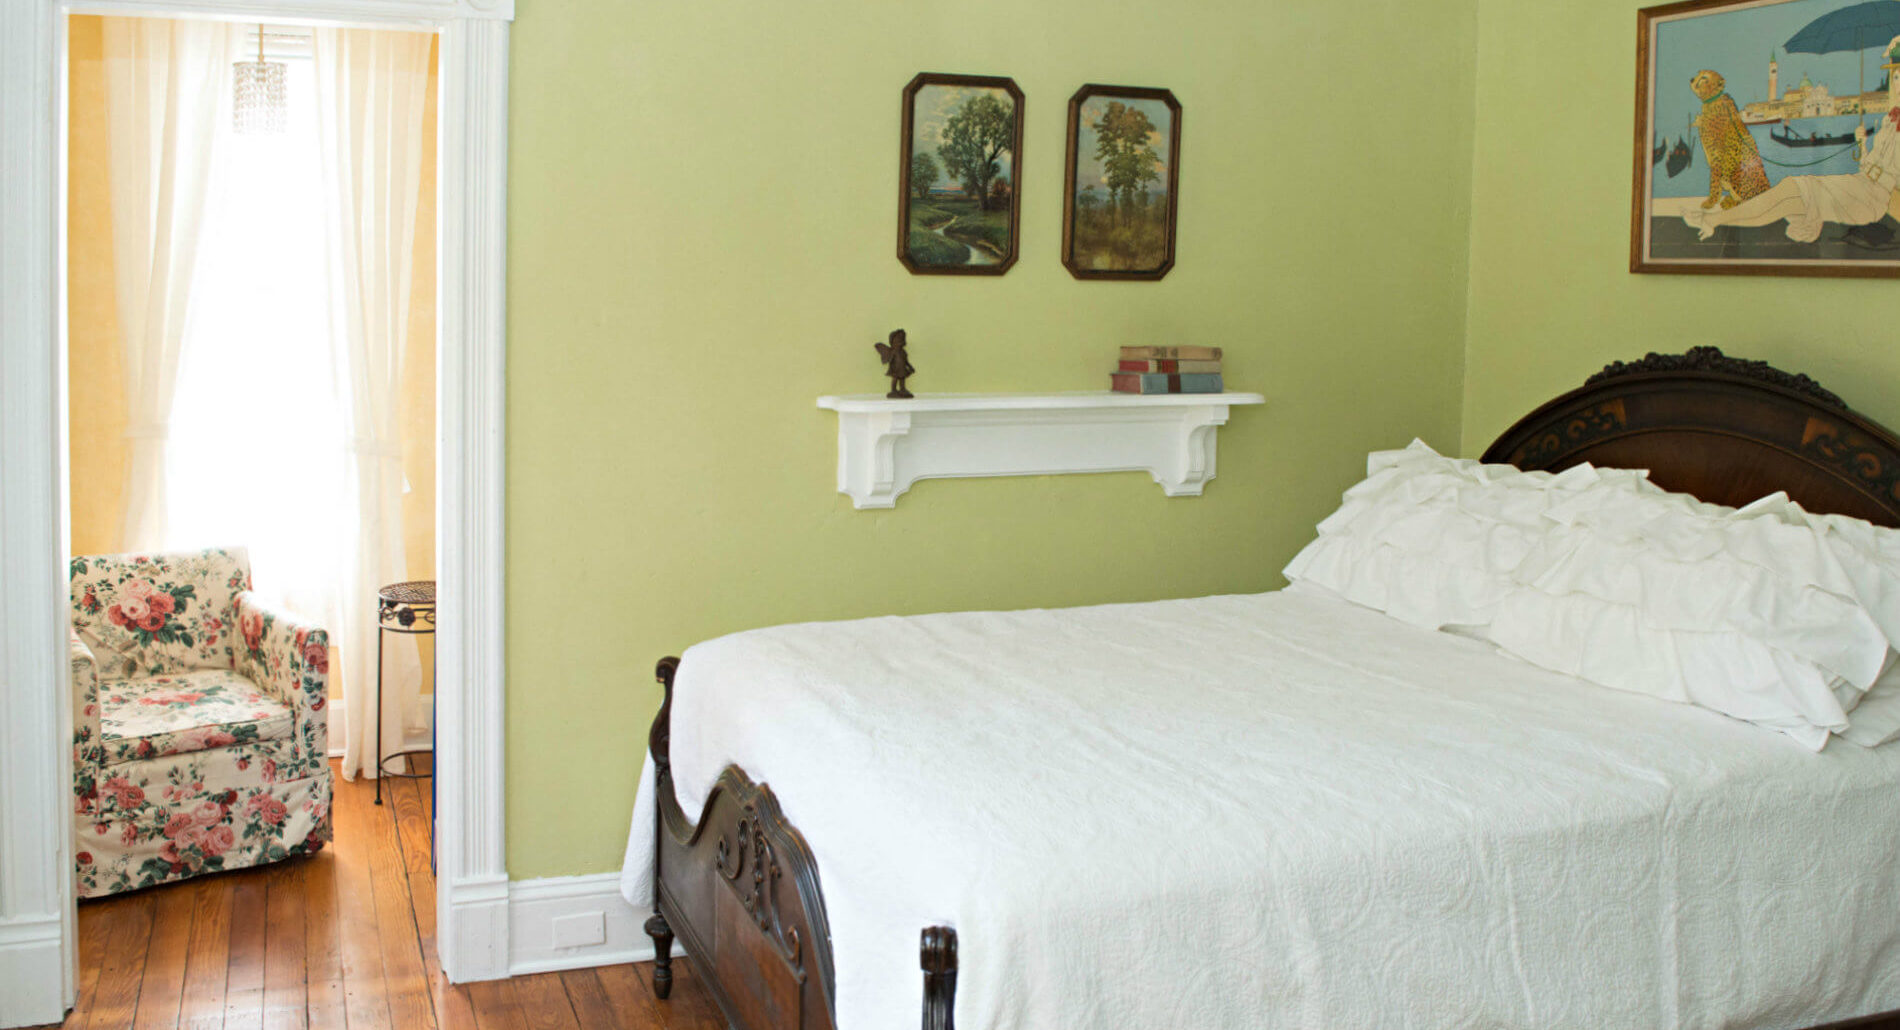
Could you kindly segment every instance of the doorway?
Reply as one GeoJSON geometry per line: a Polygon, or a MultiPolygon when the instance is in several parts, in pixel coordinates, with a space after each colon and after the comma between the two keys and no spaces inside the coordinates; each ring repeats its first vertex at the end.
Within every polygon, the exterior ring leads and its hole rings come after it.
{"type": "MultiPolygon", "coordinates": [[[[63,624],[66,612],[64,410],[62,117],[65,13],[168,14],[164,4],[130,0],[66,6],[47,0],[9,0],[0,12],[0,133],[10,158],[0,173],[0,251],[10,256],[0,283],[0,376],[8,417],[0,420],[0,474],[9,485],[0,523],[0,716],[16,745],[0,755],[0,930],[0,1026],[53,1022],[76,995],[70,815],[71,725],[63,624]]],[[[276,18],[427,29],[441,32],[442,124],[440,129],[438,391],[437,485],[442,517],[436,546],[443,619],[439,628],[438,753],[443,785],[439,808],[437,915],[443,969],[457,982],[504,976],[508,948],[501,753],[501,469],[503,236],[508,24],[513,12],[508,1],[364,4],[343,0],[199,0],[195,14],[251,23],[276,18]]]]}
{"type": "MultiPolygon", "coordinates": [[[[74,556],[241,547],[257,593],[301,622],[329,630],[327,744],[348,776],[372,774],[374,755],[428,747],[432,697],[426,685],[434,621],[402,623],[391,635],[373,631],[381,592],[400,582],[431,596],[434,578],[437,44],[425,33],[76,15],[68,21],[68,259],[69,541],[74,556]],[[239,73],[274,76],[275,102],[243,110],[239,73]],[[333,217],[354,199],[344,227],[376,238],[338,241],[333,217]],[[338,169],[324,148],[368,151],[338,169]],[[148,152],[167,156],[166,170],[139,167],[148,152]],[[152,208],[144,218],[114,219],[115,209],[152,208]],[[147,110],[162,110],[168,125],[139,124],[147,110]],[[373,730],[379,692],[393,708],[373,730]],[[351,105],[376,127],[351,125],[351,105]],[[326,197],[326,179],[345,192],[326,197]]],[[[185,623],[181,631],[216,637],[216,625],[185,623]]]]}

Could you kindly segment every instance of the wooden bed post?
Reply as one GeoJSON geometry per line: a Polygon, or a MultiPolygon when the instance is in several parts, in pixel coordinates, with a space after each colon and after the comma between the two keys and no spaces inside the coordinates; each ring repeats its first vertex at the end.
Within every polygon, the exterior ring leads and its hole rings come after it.
{"type": "MultiPolygon", "coordinates": [[[[679,657],[667,655],[656,664],[656,678],[664,689],[663,703],[649,732],[649,748],[655,763],[655,823],[656,843],[664,831],[663,818],[658,800],[659,788],[670,779],[670,710],[674,677],[679,664],[679,657]]],[[[654,892],[652,916],[645,923],[644,930],[653,940],[655,951],[654,959],[653,990],[656,997],[662,1000],[669,998],[672,981],[671,950],[674,937],[671,927],[660,911],[660,849],[656,848],[652,876],[654,892]]]]}
{"type": "Polygon", "coordinates": [[[924,991],[922,1021],[922,1030],[954,1030],[954,1001],[958,964],[956,931],[948,926],[927,927],[921,932],[920,953],[921,966],[924,972],[924,991]]]}
{"type": "Polygon", "coordinates": [[[672,981],[671,964],[671,950],[673,935],[669,925],[663,916],[656,911],[644,924],[645,932],[653,939],[655,950],[652,988],[656,998],[663,1000],[669,998],[672,981]]]}
{"type": "Polygon", "coordinates": [[[664,692],[662,705],[650,729],[649,736],[649,747],[659,777],[666,778],[670,773],[670,710],[674,680],[680,661],[679,657],[669,656],[657,661],[655,673],[657,681],[663,686],[664,692]]]}

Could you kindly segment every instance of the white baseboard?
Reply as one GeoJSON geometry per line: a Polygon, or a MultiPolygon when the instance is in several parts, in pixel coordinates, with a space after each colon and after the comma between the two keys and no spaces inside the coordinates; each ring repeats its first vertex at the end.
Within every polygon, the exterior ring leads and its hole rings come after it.
{"type": "MultiPolygon", "coordinates": [[[[652,960],[654,954],[653,944],[643,928],[650,911],[629,905],[620,894],[618,872],[589,875],[510,881],[508,895],[510,934],[509,976],[652,960]]],[[[676,941],[673,951],[676,957],[683,952],[676,941]]]]}
{"type": "Polygon", "coordinates": [[[0,920],[0,1027],[17,1027],[59,1023],[64,1019],[66,1002],[62,995],[65,964],[61,946],[61,918],[56,916],[0,920]]]}
{"type": "Polygon", "coordinates": [[[438,926],[438,941],[441,946],[446,971],[454,982],[471,982],[501,979],[510,975],[505,945],[509,938],[509,881],[503,876],[466,877],[452,885],[438,883],[438,893],[448,887],[447,926],[438,926]]]}

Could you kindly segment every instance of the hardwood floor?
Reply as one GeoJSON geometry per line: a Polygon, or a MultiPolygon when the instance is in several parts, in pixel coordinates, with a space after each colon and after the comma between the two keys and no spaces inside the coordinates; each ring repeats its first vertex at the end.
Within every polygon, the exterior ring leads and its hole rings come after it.
{"type": "Polygon", "coordinates": [[[375,807],[373,783],[336,781],[336,841],[318,855],[80,904],[79,913],[79,980],[77,1006],[62,1026],[106,1030],[188,1027],[193,1030],[313,1028],[447,1028],[477,1030],[721,1030],[725,1023],[684,962],[675,962],[672,997],[662,1003],[651,996],[650,964],[620,965],[453,986],[441,974],[435,942],[435,896],[429,849],[429,780],[384,780],[385,806],[375,807]]]}

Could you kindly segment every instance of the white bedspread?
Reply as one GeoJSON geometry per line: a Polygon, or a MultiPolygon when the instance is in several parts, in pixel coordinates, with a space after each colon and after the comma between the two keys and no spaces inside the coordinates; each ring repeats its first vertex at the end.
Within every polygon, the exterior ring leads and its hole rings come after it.
{"type": "MultiPolygon", "coordinates": [[[[715,639],[686,651],[674,692],[671,753],[680,802],[695,819],[720,771],[732,762],[771,786],[814,850],[833,932],[839,1030],[915,1026],[920,1009],[919,930],[935,923],[956,927],[961,950],[955,1021],[967,1030],[1439,1027],[1786,1027],[1900,1007],[1900,749],[1831,744],[1817,756],[1783,736],[1703,710],[1593,686],[1503,657],[1478,642],[1413,628],[1335,599],[1280,593],[1074,609],[951,614],[777,627],[715,639]]],[[[650,904],[651,759],[636,804],[622,889],[642,910],[650,904]]]]}

